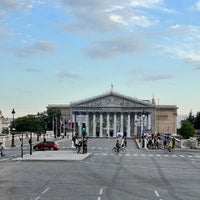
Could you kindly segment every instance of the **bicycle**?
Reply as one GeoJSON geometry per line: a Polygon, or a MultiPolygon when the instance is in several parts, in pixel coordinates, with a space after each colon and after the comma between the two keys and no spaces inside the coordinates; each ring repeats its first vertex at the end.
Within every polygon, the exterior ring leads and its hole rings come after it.
{"type": "Polygon", "coordinates": [[[126,153],[126,148],[124,147],[119,147],[119,151],[117,151],[117,147],[113,147],[112,151],[113,153],[117,153],[121,152],[122,153],[126,153]]]}
{"type": "Polygon", "coordinates": [[[163,151],[166,151],[170,153],[174,153],[175,151],[175,149],[176,148],[167,146],[163,148],[163,151]]]}

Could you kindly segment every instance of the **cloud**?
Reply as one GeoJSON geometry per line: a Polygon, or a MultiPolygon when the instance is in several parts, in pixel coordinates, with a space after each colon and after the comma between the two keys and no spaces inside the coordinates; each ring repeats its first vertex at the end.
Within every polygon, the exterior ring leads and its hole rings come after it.
{"type": "Polygon", "coordinates": [[[18,10],[18,11],[26,9],[30,7],[31,1],[32,0],[19,0],[21,1],[17,0],[1,0],[0,3],[0,10],[18,10]]]}
{"type": "Polygon", "coordinates": [[[176,25],[171,26],[168,31],[164,32],[158,36],[157,36],[159,40],[159,48],[157,48],[163,51],[163,52],[171,54],[171,56],[175,56],[178,57],[183,60],[184,63],[191,67],[196,67],[200,65],[200,48],[199,50],[200,42],[200,26],[188,25],[174,24],[176,25]]]}
{"type": "Polygon", "coordinates": [[[129,5],[135,8],[139,8],[152,9],[158,10],[165,13],[176,14],[177,12],[178,11],[171,9],[167,9],[169,8],[165,7],[164,2],[163,0],[132,0],[129,5]]]}
{"type": "Polygon", "coordinates": [[[171,74],[160,74],[156,75],[144,75],[143,79],[146,81],[158,81],[168,79],[172,79],[173,77],[173,75],[171,74]]]}
{"type": "Polygon", "coordinates": [[[144,40],[140,40],[140,39],[133,36],[128,36],[130,37],[120,37],[108,40],[101,41],[93,44],[92,46],[85,48],[82,49],[83,52],[89,57],[94,59],[97,58],[110,58],[118,56],[125,53],[134,53],[143,52],[146,50],[147,46],[146,42],[144,40]]]}
{"type": "Polygon", "coordinates": [[[173,75],[168,73],[159,74],[153,73],[152,75],[152,72],[149,72],[142,68],[137,68],[128,72],[130,73],[128,74],[133,74],[135,78],[137,78],[141,80],[149,82],[150,81],[159,81],[172,79],[174,77],[173,75]]]}
{"type": "Polygon", "coordinates": [[[56,46],[55,43],[47,41],[39,41],[37,42],[36,42],[32,45],[19,49],[17,53],[18,56],[27,57],[37,55],[53,52],[54,51],[56,46]]]}
{"type": "Polygon", "coordinates": [[[120,2],[119,0],[113,1],[115,0],[103,0],[99,1],[87,0],[78,0],[74,1],[68,0],[60,0],[60,1],[62,5],[71,16],[71,21],[69,21],[65,24],[63,26],[67,31],[76,32],[76,33],[91,32],[108,32],[121,29],[118,23],[114,23],[110,18],[110,13],[106,12],[107,9],[114,3],[120,2]]]}
{"type": "Polygon", "coordinates": [[[198,1],[195,6],[198,11],[200,11],[200,1],[198,1]]]}
{"type": "Polygon", "coordinates": [[[77,79],[79,76],[77,74],[69,72],[70,71],[65,70],[63,71],[62,71],[58,73],[57,72],[57,76],[61,82],[62,81],[65,79],[77,79]]]}
{"type": "Polygon", "coordinates": [[[26,72],[35,73],[39,73],[41,71],[39,69],[35,68],[26,68],[25,70],[26,72]]]}
{"type": "Polygon", "coordinates": [[[160,0],[132,0],[130,3],[131,6],[134,7],[139,7],[150,8],[154,8],[159,5],[164,1],[160,0]]]}

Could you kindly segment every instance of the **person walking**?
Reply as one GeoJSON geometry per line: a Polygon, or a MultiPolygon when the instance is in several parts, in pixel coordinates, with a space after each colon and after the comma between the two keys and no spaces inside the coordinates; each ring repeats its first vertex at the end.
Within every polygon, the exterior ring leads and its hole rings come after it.
{"type": "Polygon", "coordinates": [[[127,139],[128,138],[124,137],[124,146],[127,147],[127,139]]]}
{"type": "Polygon", "coordinates": [[[0,142],[0,154],[2,158],[4,155],[4,150],[5,148],[2,142],[0,142]]]}
{"type": "Polygon", "coordinates": [[[174,150],[175,146],[175,137],[172,137],[172,147],[174,150]]]}

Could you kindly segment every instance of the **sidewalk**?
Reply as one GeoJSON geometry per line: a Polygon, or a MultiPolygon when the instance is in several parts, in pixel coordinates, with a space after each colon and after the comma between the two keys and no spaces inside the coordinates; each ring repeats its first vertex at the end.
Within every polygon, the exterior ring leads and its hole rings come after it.
{"type": "Polygon", "coordinates": [[[56,151],[33,151],[32,155],[28,154],[24,155],[23,158],[16,158],[12,160],[23,161],[80,161],[85,159],[91,155],[91,153],[83,154],[78,154],[71,151],[65,151],[60,150],[56,151]]]}

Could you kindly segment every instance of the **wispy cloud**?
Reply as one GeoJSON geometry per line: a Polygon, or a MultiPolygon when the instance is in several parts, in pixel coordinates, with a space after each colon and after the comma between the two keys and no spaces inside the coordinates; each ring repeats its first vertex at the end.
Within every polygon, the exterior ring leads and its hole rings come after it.
{"type": "Polygon", "coordinates": [[[25,68],[25,71],[31,73],[38,73],[42,71],[36,68],[25,68]]]}
{"type": "Polygon", "coordinates": [[[148,82],[151,81],[156,81],[169,80],[174,78],[174,75],[173,75],[169,73],[156,73],[156,72],[154,73],[150,71],[148,71],[143,68],[138,68],[134,69],[130,71],[129,70],[129,75],[134,75],[134,77],[140,80],[148,82]]]}
{"type": "Polygon", "coordinates": [[[31,45],[20,49],[19,50],[17,53],[18,56],[27,57],[37,55],[48,53],[50,53],[54,51],[56,47],[55,43],[54,42],[44,41],[38,41],[31,45]]]}
{"type": "Polygon", "coordinates": [[[140,39],[133,36],[128,36],[130,37],[120,37],[108,40],[102,41],[95,43],[87,48],[83,48],[82,50],[85,54],[91,58],[95,59],[96,58],[110,58],[118,56],[122,54],[132,53],[132,54],[145,51],[147,47],[146,41],[140,39]]]}
{"type": "Polygon", "coordinates": [[[150,9],[154,9],[158,10],[162,12],[174,14],[178,12],[177,11],[172,9],[167,8],[165,5],[163,0],[132,0],[129,5],[135,8],[139,8],[142,7],[140,8],[150,9]]]}
{"type": "Polygon", "coordinates": [[[199,12],[200,10],[200,1],[197,1],[196,5],[195,3],[195,7],[199,12]]]}
{"type": "Polygon", "coordinates": [[[59,71],[61,72],[57,73],[57,77],[58,77],[60,81],[62,81],[70,79],[77,79],[79,76],[77,74],[70,72],[67,70],[62,70],[64,71],[59,71]]]}
{"type": "Polygon", "coordinates": [[[188,25],[176,24],[172,26],[165,32],[160,33],[160,35],[157,35],[157,39],[158,37],[159,39],[156,44],[160,52],[169,53],[171,56],[176,57],[183,60],[187,65],[191,67],[195,67],[200,64],[200,48],[199,50],[200,42],[200,26],[188,25]]]}
{"type": "Polygon", "coordinates": [[[155,75],[144,75],[143,78],[145,81],[156,81],[172,79],[174,76],[171,74],[159,74],[155,75]]]}

